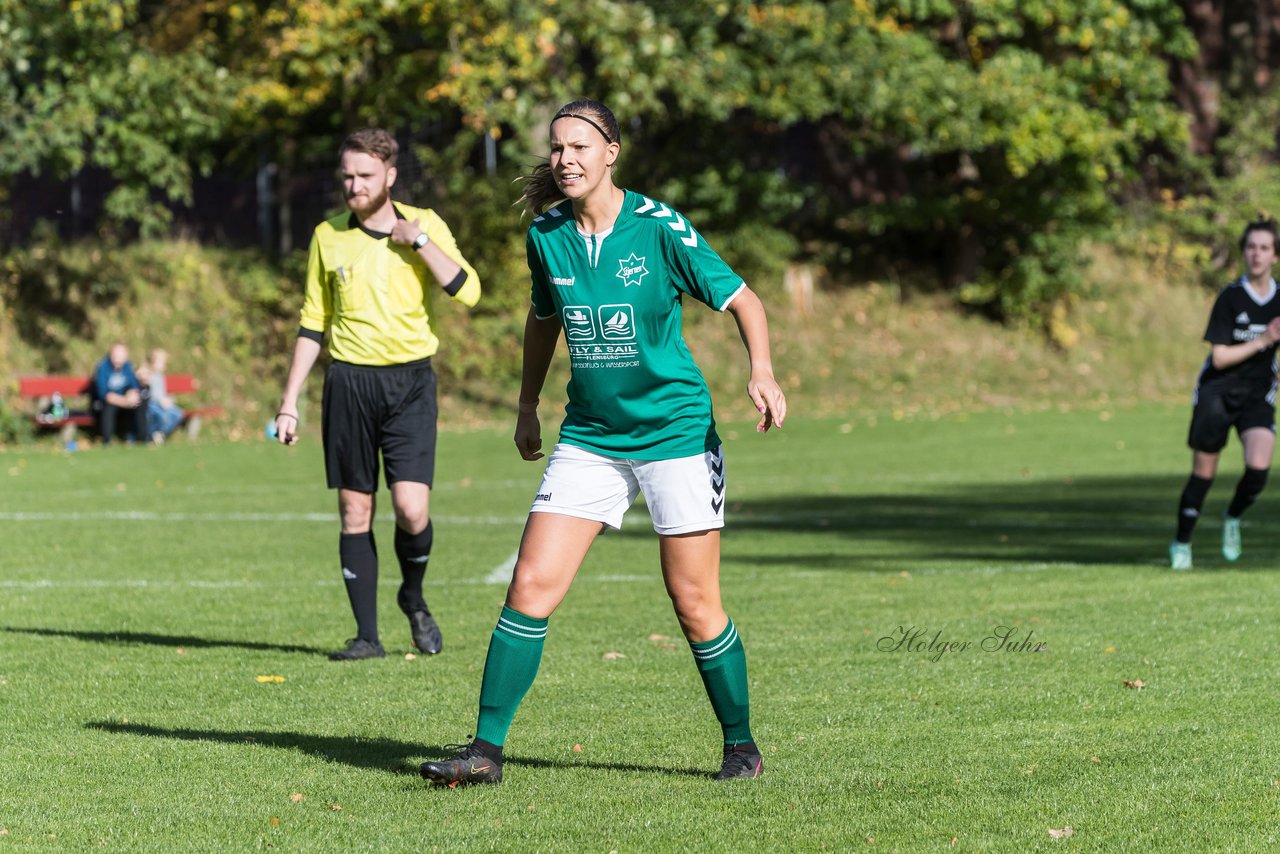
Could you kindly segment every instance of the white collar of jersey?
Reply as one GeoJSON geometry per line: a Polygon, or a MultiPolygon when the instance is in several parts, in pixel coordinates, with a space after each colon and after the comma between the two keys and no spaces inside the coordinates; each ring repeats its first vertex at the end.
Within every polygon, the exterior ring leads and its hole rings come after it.
{"type": "Polygon", "coordinates": [[[1265,296],[1260,298],[1254,293],[1247,275],[1241,277],[1240,282],[1246,292],[1253,301],[1259,305],[1264,305],[1271,301],[1275,296],[1277,291],[1277,284],[1275,278],[1269,278],[1268,286],[1268,290],[1265,296]]]}
{"type": "Polygon", "coordinates": [[[585,232],[580,228],[577,228],[578,233],[585,240],[589,241],[593,237],[600,241],[601,241],[611,234],[614,228],[615,227],[611,225],[608,229],[592,234],[585,232]]]}
{"type": "Polygon", "coordinates": [[[597,266],[603,242],[612,232],[615,226],[611,225],[608,229],[592,234],[585,233],[579,228],[576,229],[578,234],[582,237],[586,244],[589,262],[589,266],[593,268],[597,266]]]}

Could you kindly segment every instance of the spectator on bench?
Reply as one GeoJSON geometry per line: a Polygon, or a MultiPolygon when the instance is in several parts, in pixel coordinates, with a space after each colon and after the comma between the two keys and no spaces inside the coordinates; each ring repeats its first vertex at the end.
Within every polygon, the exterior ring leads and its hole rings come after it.
{"type": "Polygon", "coordinates": [[[148,389],[147,418],[151,441],[156,444],[163,444],[166,438],[174,432],[183,420],[183,410],[168,393],[166,379],[167,351],[158,348],[151,351],[147,360],[138,371],[139,381],[148,389]]]}
{"type": "Polygon", "coordinates": [[[130,362],[127,346],[116,341],[95,369],[91,391],[93,407],[104,446],[109,444],[116,434],[119,421],[123,416],[127,441],[131,443],[139,438],[147,438],[147,407],[143,398],[142,387],[130,362]]]}

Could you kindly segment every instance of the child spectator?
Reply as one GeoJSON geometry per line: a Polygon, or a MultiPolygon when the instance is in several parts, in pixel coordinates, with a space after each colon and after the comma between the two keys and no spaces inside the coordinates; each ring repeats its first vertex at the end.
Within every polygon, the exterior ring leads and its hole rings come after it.
{"type": "Polygon", "coordinates": [[[168,356],[167,351],[158,348],[151,351],[141,373],[145,374],[144,383],[149,387],[148,422],[151,432],[151,440],[156,444],[163,444],[166,438],[175,431],[182,421],[183,411],[168,393],[166,379],[167,360],[168,356]]]}

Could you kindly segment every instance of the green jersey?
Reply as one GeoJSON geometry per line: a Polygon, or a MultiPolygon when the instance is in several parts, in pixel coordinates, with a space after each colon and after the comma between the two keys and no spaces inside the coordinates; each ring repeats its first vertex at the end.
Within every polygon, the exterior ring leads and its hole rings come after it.
{"type": "Polygon", "coordinates": [[[609,456],[651,460],[695,456],[718,446],[709,390],[682,337],[682,299],[686,294],[722,312],[745,285],[681,214],[661,203],[627,190],[621,211],[611,230],[587,236],[578,230],[567,200],[534,219],[526,242],[534,311],[538,319],[560,318],[572,363],[566,415],[561,427],[561,441],[609,456]]]}

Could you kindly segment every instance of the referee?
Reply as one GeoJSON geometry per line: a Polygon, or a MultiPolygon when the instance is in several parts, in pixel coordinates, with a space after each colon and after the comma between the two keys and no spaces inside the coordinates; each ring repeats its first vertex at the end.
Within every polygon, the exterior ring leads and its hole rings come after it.
{"type": "Polygon", "coordinates": [[[431,362],[439,343],[431,326],[436,288],[470,308],[478,302],[482,286],[475,271],[459,251],[448,227],[433,210],[390,201],[390,191],[396,179],[397,142],[386,130],[371,128],[353,132],[339,148],[340,176],[348,212],[321,223],[312,234],[299,332],[275,423],[278,440],[287,446],[298,441],[298,400],[306,378],[319,355],[326,331],[331,359],[323,388],[322,431],[328,487],[338,490],[341,531],[339,547],[342,574],[357,624],[357,636],[328,657],[336,661],[383,657],[377,624],[378,559],[372,528],[381,457],[396,517],[394,547],[403,578],[396,602],[408,618],[414,644],[425,654],[439,653],[442,637],[425,601],[422,587],[433,540],[428,501],[434,472],[437,418],[436,381],[431,362]]]}
{"type": "Polygon", "coordinates": [[[1193,453],[1192,470],[1179,501],[1177,531],[1168,551],[1172,570],[1192,569],[1191,536],[1216,472],[1221,452],[1234,426],[1243,447],[1245,469],[1222,521],[1222,555],[1229,562],[1241,556],[1240,516],[1252,505],[1266,484],[1275,446],[1276,345],[1280,340],[1280,298],[1272,271],[1277,255],[1277,226],[1273,219],[1260,219],[1247,224],[1240,242],[1246,269],[1245,275],[1223,288],[1213,305],[1204,338],[1212,346],[1198,379],[1188,441],[1193,453]]]}

